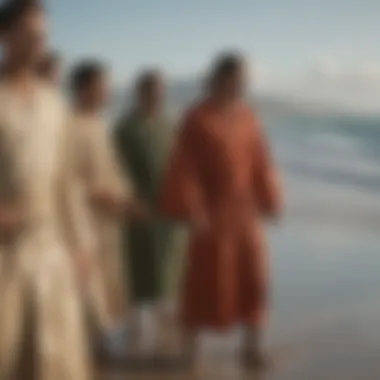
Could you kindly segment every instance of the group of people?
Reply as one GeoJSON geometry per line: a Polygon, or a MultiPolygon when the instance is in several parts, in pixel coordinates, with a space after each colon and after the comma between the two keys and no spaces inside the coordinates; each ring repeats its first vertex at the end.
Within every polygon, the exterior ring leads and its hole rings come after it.
{"type": "Polygon", "coordinates": [[[213,62],[202,97],[189,108],[177,127],[166,114],[164,107],[165,80],[158,70],[146,70],[136,80],[134,103],[118,119],[114,126],[108,125],[103,115],[109,99],[110,87],[108,69],[96,60],[84,60],[72,69],[69,80],[70,102],[66,104],[60,84],[60,57],[46,52],[46,13],[38,0],[7,0],[0,7],[0,33],[3,52],[0,85],[0,379],[69,380],[86,380],[92,377],[93,347],[105,355],[104,333],[139,319],[140,308],[148,304],[154,307],[158,320],[165,320],[167,301],[178,297],[178,319],[182,334],[183,357],[190,366],[195,363],[197,335],[206,329],[224,331],[237,324],[245,326],[245,340],[242,351],[243,364],[260,370],[268,364],[262,347],[268,313],[268,267],[263,219],[279,218],[282,204],[277,172],[260,122],[244,99],[247,70],[245,59],[238,54],[224,53],[213,62]],[[175,259],[180,253],[183,238],[185,251],[182,265],[175,259]]]}

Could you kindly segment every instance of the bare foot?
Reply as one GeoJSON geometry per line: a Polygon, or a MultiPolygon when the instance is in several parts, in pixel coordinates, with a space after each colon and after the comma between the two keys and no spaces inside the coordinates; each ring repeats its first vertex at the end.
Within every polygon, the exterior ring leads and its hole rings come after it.
{"type": "Polygon", "coordinates": [[[270,369],[271,367],[271,363],[270,359],[265,353],[260,350],[245,350],[242,354],[242,363],[245,368],[249,370],[260,371],[266,371],[270,369]]]}

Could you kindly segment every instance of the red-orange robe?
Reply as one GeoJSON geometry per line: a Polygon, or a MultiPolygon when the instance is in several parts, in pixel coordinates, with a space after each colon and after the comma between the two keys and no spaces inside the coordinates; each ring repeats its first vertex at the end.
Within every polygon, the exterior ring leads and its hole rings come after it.
{"type": "Polygon", "coordinates": [[[224,113],[207,100],[195,106],[185,116],[163,185],[162,197],[160,201],[162,210],[168,217],[195,222],[203,219],[207,220],[207,228],[203,230],[193,229],[190,237],[182,301],[182,316],[184,325],[189,328],[201,328],[224,329],[241,322],[246,325],[255,325],[264,323],[267,307],[267,256],[264,235],[261,225],[261,216],[271,216],[279,213],[280,203],[280,193],[275,169],[270,157],[267,143],[258,121],[248,106],[244,104],[238,105],[232,113],[224,113]]]}

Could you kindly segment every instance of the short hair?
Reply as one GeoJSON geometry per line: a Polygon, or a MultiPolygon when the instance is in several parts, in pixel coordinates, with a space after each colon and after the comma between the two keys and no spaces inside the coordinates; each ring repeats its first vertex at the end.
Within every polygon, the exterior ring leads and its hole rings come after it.
{"type": "Polygon", "coordinates": [[[0,33],[6,33],[10,31],[17,22],[29,12],[33,10],[45,10],[41,0],[6,0],[0,7],[0,33]]]}
{"type": "Polygon", "coordinates": [[[140,94],[146,91],[149,91],[150,88],[159,81],[162,75],[159,69],[148,69],[143,71],[138,75],[136,82],[136,91],[139,95],[140,94]]]}
{"type": "Polygon", "coordinates": [[[75,65],[71,72],[70,79],[70,87],[72,92],[76,94],[87,88],[98,78],[106,72],[106,66],[102,63],[96,60],[85,60],[75,65]]]}
{"type": "Polygon", "coordinates": [[[243,55],[239,53],[233,52],[226,52],[228,53],[223,53],[216,57],[212,65],[211,72],[209,79],[209,83],[212,85],[217,83],[217,82],[225,77],[235,73],[240,70],[243,66],[245,60],[243,55]]]}

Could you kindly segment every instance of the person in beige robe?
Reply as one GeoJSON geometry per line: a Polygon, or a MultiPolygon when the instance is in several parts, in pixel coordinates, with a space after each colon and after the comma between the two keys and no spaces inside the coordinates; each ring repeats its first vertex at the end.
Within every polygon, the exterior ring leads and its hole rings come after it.
{"type": "Polygon", "coordinates": [[[90,380],[91,373],[78,279],[85,280],[87,261],[75,199],[72,195],[73,183],[71,156],[68,151],[71,144],[67,126],[68,112],[59,94],[53,89],[39,82],[35,76],[34,65],[43,47],[45,22],[43,9],[36,2],[12,2],[4,3],[0,9],[0,29],[2,37],[4,63],[0,81],[0,157],[2,169],[0,178],[0,380],[90,380]]]}
{"type": "Polygon", "coordinates": [[[124,277],[124,268],[125,263],[121,254],[121,220],[126,206],[133,197],[132,185],[119,167],[119,162],[107,130],[107,124],[101,114],[108,100],[108,80],[105,69],[102,64],[95,61],[88,60],[78,64],[73,70],[71,78],[71,87],[74,105],[72,126],[75,137],[75,143],[73,150],[75,157],[77,173],[81,185],[79,191],[83,210],[86,220],[86,234],[92,247],[93,257],[92,272],[89,281],[87,293],[93,321],[95,322],[97,331],[104,332],[120,326],[126,317],[128,301],[127,281],[124,277]],[[116,213],[111,210],[119,207],[116,213]]]}

